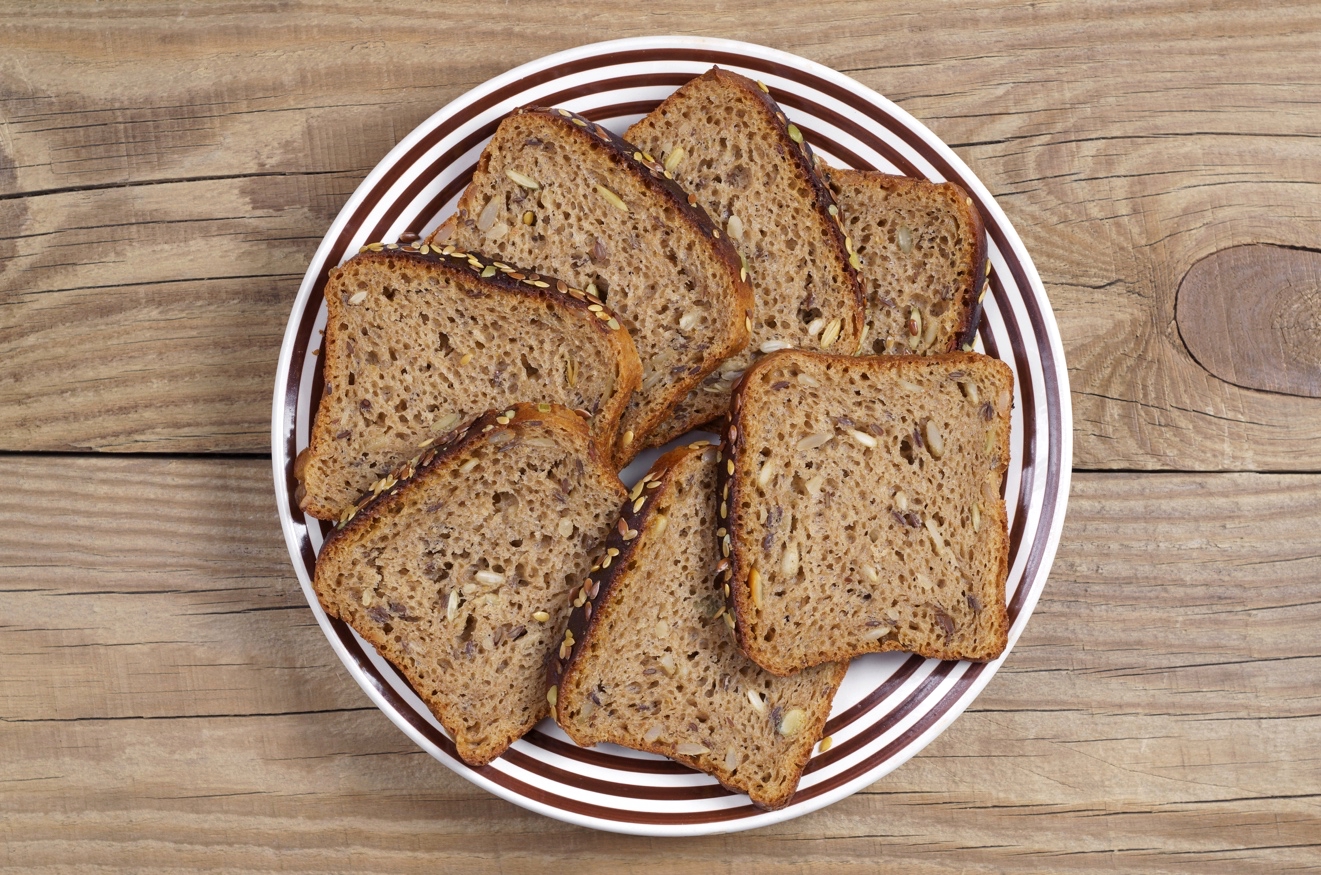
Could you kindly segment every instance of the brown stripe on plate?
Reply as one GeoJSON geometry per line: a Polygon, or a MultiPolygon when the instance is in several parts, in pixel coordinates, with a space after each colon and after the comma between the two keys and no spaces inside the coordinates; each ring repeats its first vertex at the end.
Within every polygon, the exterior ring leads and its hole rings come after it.
{"type": "Polygon", "coordinates": [[[900,687],[926,660],[920,656],[912,655],[904,661],[894,673],[854,705],[828,720],[823,731],[828,735],[838,733],[878,705],[900,687]]]}
{"type": "Polygon", "coordinates": [[[604,753],[593,748],[583,748],[548,735],[535,728],[525,735],[524,740],[543,750],[555,754],[587,764],[603,768],[612,768],[624,771],[652,774],[696,774],[695,770],[668,758],[661,760],[649,760],[630,757],[622,757],[604,753]]]}
{"type": "MultiPolygon", "coordinates": [[[[918,685],[900,704],[886,712],[878,721],[837,747],[832,746],[828,752],[813,757],[804,771],[804,775],[814,772],[839,760],[864,747],[889,730],[933,693],[960,663],[956,661],[944,661],[918,685]]],[[[833,734],[828,724],[826,734],[833,734]]],[[[926,661],[916,656],[919,662],[926,661]]]]}
{"type": "Polygon", "coordinates": [[[683,786],[660,786],[640,784],[626,784],[589,777],[583,774],[567,771],[531,757],[511,747],[499,757],[514,765],[561,784],[572,786],[588,791],[623,799],[678,801],[715,798],[736,795],[716,782],[683,786]]]}
{"type": "Polygon", "coordinates": [[[959,699],[980,675],[986,664],[979,663],[972,665],[941,700],[899,736],[872,755],[845,771],[832,776],[795,794],[791,804],[806,801],[829,792],[854,780],[879,767],[911,744],[941,718],[959,699]]]}

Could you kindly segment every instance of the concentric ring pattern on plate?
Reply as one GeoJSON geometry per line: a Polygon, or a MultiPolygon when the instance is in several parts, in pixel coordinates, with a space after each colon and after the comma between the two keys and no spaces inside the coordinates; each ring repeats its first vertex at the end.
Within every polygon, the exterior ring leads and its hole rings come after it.
{"type": "MultiPolygon", "coordinates": [[[[620,133],[681,84],[716,63],[763,81],[816,150],[830,163],[959,182],[970,192],[986,221],[993,275],[977,346],[1009,363],[1016,377],[1011,460],[1005,491],[1012,536],[1008,593],[1012,648],[1041,593],[1057,545],[1068,491],[1072,431],[1067,378],[1056,326],[1038,276],[1017,235],[984,186],[948,148],[903,110],[848,77],[793,55],[746,43],[686,37],[655,37],[589,45],[538,60],[499,76],[446,106],[405,138],[364,181],[335,220],[308,269],[292,312],[280,357],[273,411],[273,459],[278,508],[296,573],[321,626],[345,665],[376,704],[419,745],[455,771],[497,795],[537,812],[594,828],[653,835],[692,835],[764,826],[815,810],[874,782],[923,748],[966,708],[1006,657],[985,665],[890,654],[866,656],[851,666],[826,727],[834,745],[813,757],[791,805],[775,812],[762,812],[712,780],[665,759],[609,746],[580,750],[548,719],[489,766],[474,769],[460,762],[448,737],[401,677],[347,626],[324,615],[310,586],[314,560],[327,527],[303,515],[294,502],[293,459],[306,444],[321,389],[317,352],[326,318],[322,294],[328,271],[370,241],[393,241],[405,230],[427,233],[449,214],[485,143],[504,114],[528,103],[568,107],[620,133]]],[[[655,451],[624,472],[640,477],[655,451]]]]}

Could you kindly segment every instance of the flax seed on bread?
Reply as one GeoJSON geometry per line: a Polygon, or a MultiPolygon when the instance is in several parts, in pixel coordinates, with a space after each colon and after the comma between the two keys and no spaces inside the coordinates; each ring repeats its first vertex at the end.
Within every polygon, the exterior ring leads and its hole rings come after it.
{"type": "Polygon", "coordinates": [[[827,717],[831,700],[847,668],[843,663],[815,667],[785,679],[761,670],[738,650],[715,578],[720,559],[716,527],[716,448],[702,443],[669,451],[633,489],[609,538],[603,567],[594,570],[577,595],[562,648],[552,662],[551,683],[556,685],[556,719],[580,746],[608,742],[666,755],[710,774],[731,790],[746,792],[759,807],[776,808],[789,803],[827,717]]]}
{"type": "Polygon", "coordinates": [[[557,279],[520,271],[482,256],[453,251],[447,256],[421,244],[387,246],[373,244],[331,273],[325,292],[328,311],[323,365],[325,386],[307,449],[298,462],[303,510],[322,519],[336,519],[364,490],[431,440],[483,411],[522,401],[546,401],[589,412],[593,439],[605,452],[612,452],[618,421],[641,372],[631,339],[599,301],[557,279]]]}
{"type": "Polygon", "coordinates": [[[974,353],[915,356],[839,357],[787,350],[761,360],[748,370],[734,393],[721,470],[721,525],[728,528],[729,569],[724,574],[740,646],[757,664],[779,675],[873,651],[904,650],[935,658],[989,660],[1001,654],[1007,639],[1005,592],[1008,552],[1007,516],[1000,490],[1008,463],[1013,374],[1004,362],[974,353]]]}
{"type": "Polygon", "coordinates": [[[652,159],[600,126],[564,110],[523,108],[504,119],[486,148],[453,216],[432,235],[431,243],[498,253],[501,257],[560,277],[603,297],[631,334],[643,366],[642,383],[623,414],[615,459],[622,467],[690,389],[748,341],[752,294],[730,241],[652,159]]]}
{"type": "Polygon", "coordinates": [[[838,204],[845,228],[862,262],[860,274],[866,298],[867,330],[863,351],[870,353],[926,354],[956,351],[974,340],[981,307],[980,299],[986,279],[987,250],[984,223],[965,190],[953,182],[939,183],[870,171],[837,169],[822,165],[821,170],[838,204]]]}
{"type": "Polygon", "coordinates": [[[546,668],[570,609],[570,590],[587,575],[590,559],[626,494],[611,466],[604,462],[580,415],[561,407],[540,403],[487,412],[385,478],[348,511],[322,547],[315,569],[314,588],[327,613],[350,624],[402,673],[452,737],[460,757],[474,766],[488,763],[547,714],[546,668]]]}
{"type": "Polygon", "coordinates": [[[764,86],[738,74],[716,67],[687,83],[626,132],[625,138],[657,157],[726,232],[744,259],[756,297],[751,343],[689,393],[670,420],[648,439],[656,446],[725,413],[733,380],[757,355],[787,346],[851,354],[856,351],[864,326],[863,296],[855,270],[859,265],[830,192],[816,171],[813,155],[800,130],[789,121],[764,86]]]}

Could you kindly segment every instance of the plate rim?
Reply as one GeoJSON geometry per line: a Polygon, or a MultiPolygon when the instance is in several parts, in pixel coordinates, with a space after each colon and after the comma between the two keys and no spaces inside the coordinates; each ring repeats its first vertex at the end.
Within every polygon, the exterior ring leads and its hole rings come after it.
{"type": "Polygon", "coordinates": [[[952,149],[910,113],[863,83],[818,62],[784,51],[748,42],[701,36],[655,35],[589,43],[533,59],[474,86],[429,115],[386,153],[355,189],[327,229],[310,262],[293,303],[279,353],[272,410],[272,467],[279,518],[296,576],[323,633],[350,674],[378,708],[417,745],[455,773],[508,802],[555,819],[603,831],[650,836],[693,836],[732,832],[775,824],[816,811],[855,793],[904,764],[948,728],[980,694],[1016,644],[1044,590],[1059,544],[1071,486],[1072,414],[1067,367],[1057,322],[1038,272],[1013,224],[982,182],[952,149]],[[897,755],[853,779],[801,803],[732,820],[713,820],[684,824],[659,824],[598,818],[564,809],[518,793],[471,769],[434,755],[432,743],[389,700],[390,696],[349,651],[327,617],[299,563],[299,533],[286,509],[289,499],[287,445],[294,422],[284,423],[288,384],[299,325],[332,247],[358,208],[392,167],[444,118],[448,118],[478,100],[542,70],[604,54],[649,49],[707,50],[773,62],[818,77],[878,105],[935,151],[973,192],[1018,258],[1027,286],[1019,294],[1032,293],[1039,316],[1035,341],[1050,346],[1058,389],[1059,453],[1048,455],[1046,475],[1032,485],[1043,490],[1052,479],[1057,492],[1055,508],[1043,542],[1027,542],[1030,549],[1041,548],[1036,576],[1019,584],[1028,588],[1018,614],[1024,618],[998,659],[984,665],[948,708],[897,755]]]}

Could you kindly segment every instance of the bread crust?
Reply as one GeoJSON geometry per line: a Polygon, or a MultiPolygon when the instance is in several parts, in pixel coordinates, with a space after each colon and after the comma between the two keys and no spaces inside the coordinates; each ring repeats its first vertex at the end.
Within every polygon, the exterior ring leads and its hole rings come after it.
{"type": "Polygon", "coordinates": [[[967,317],[962,326],[957,340],[949,351],[961,351],[970,352],[975,339],[982,315],[984,298],[989,290],[989,266],[988,246],[984,220],[979,210],[974,206],[971,196],[957,183],[947,182],[940,185],[951,187],[955,193],[955,200],[963,208],[962,215],[972,229],[975,249],[973,266],[974,278],[968,290],[968,299],[971,303],[966,309],[967,317]]]}
{"type": "MultiPolygon", "coordinates": [[[[549,404],[517,404],[505,411],[487,411],[456,429],[381,480],[372,491],[365,494],[343,514],[322,546],[314,569],[313,589],[327,614],[352,625],[351,617],[342,616],[333,594],[333,582],[325,579],[325,569],[339,564],[343,558],[342,554],[352,549],[356,538],[369,530],[392,501],[422,487],[426,473],[451,464],[498,426],[517,432],[534,426],[546,426],[570,432],[582,440],[591,463],[584,469],[608,478],[606,486],[623,494],[623,486],[606,468],[599,449],[590,439],[582,415],[563,407],[549,404]]],[[[494,744],[485,745],[479,753],[464,746],[458,725],[415,681],[407,662],[392,658],[390,641],[378,626],[359,624],[352,627],[400,672],[454,740],[459,756],[470,765],[481,766],[496,758],[536,722],[550,713],[548,702],[529,726],[512,728],[494,744]]]]}
{"type": "MultiPolygon", "coordinates": [[[[741,472],[748,450],[744,425],[746,388],[759,373],[796,357],[841,363],[846,366],[871,368],[875,371],[894,370],[912,362],[943,360],[952,364],[986,366],[998,369],[1012,391],[1012,371],[1002,361],[976,353],[956,352],[933,356],[879,356],[857,357],[833,356],[798,350],[787,350],[771,354],[753,364],[734,386],[729,419],[723,432],[718,480],[723,510],[718,524],[727,530],[720,543],[730,562],[720,581],[728,586],[726,592],[727,608],[735,618],[735,637],[741,649],[754,662],[772,674],[787,676],[810,666],[780,659],[775,652],[767,649],[750,627],[751,606],[748,579],[753,563],[745,546],[732,538],[731,533],[739,523],[736,511],[741,506],[742,480],[735,472],[741,472]]],[[[920,654],[929,658],[988,661],[999,656],[1007,645],[1008,623],[1005,588],[1008,571],[1008,536],[1007,517],[1002,500],[996,514],[998,571],[995,581],[999,596],[994,606],[986,605],[983,610],[996,610],[997,639],[982,653],[971,654],[940,647],[920,654]]],[[[891,641],[876,641],[867,646],[841,646],[823,651],[810,665],[849,659],[867,652],[883,652],[901,649],[891,641]]],[[[1008,468],[1010,429],[1004,428],[999,443],[999,476],[1001,485],[1008,468]]]]}
{"type": "MultiPolygon", "coordinates": [[[[622,505],[618,523],[611,530],[603,546],[603,558],[611,548],[619,552],[603,568],[598,562],[576,596],[566,632],[567,655],[555,654],[549,664],[548,683],[555,689],[571,685],[581,668],[582,658],[599,628],[611,615],[614,603],[611,597],[617,583],[651,529],[658,504],[653,498],[669,488],[676,468],[692,456],[707,451],[712,445],[707,441],[698,441],[669,451],[656,460],[651,469],[638,483],[622,505]]],[[[600,738],[580,736],[565,715],[566,700],[558,699],[554,716],[557,722],[578,745],[587,746],[604,741],[665,756],[712,775],[726,788],[737,793],[747,793],[749,789],[745,782],[731,781],[729,774],[704,764],[700,757],[676,753],[671,747],[637,738],[610,733],[600,738]]],[[[821,738],[830,708],[825,706],[809,716],[809,723],[799,732],[813,743],[800,745],[790,768],[799,776],[811,757],[816,740],[821,738]]],[[[796,781],[777,795],[750,797],[756,806],[768,810],[779,809],[790,802],[797,788],[796,781]]],[[[829,702],[849,667],[844,662],[835,664],[828,676],[829,702]]]]}
{"type": "MultiPolygon", "coordinates": [[[[730,315],[724,336],[710,338],[712,345],[704,364],[669,384],[669,397],[638,422],[630,424],[632,434],[622,430],[615,444],[615,464],[622,469],[644,446],[646,435],[664,421],[677,403],[725,359],[746,347],[750,337],[750,314],[754,305],[754,294],[737,251],[727,237],[697,205],[696,198],[686,193],[660,164],[624,139],[584,117],[564,109],[525,105],[515,110],[509,117],[536,116],[555,124],[564,136],[578,139],[603,156],[619,171],[631,175],[674,209],[679,221],[708,242],[728,277],[730,315]]],[[[474,187],[470,185],[460,197],[455,217],[437,229],[429,241],[443,243],[452,222],[466,221],[473,213],[474,187]]],[[[488,149],[479,160],[477,173],[487,172],[490,154],[488,149]]]]}
{"type": "MultiPolygon", "coordinates": [[[[767,87],[740,74],[715,66],[692,81],[714,81],[743,92],[762,113],[764,122],[777,132],[776,145],[780,153],[788,158],[797,178],[808,186],[812,192],[811,209],[817,216],[831,241],[826,252],[834,257],[834,266],[847,277],[853,299],[848,325],[842,325],[838,341],[843,349],[856,349],[863,336],[863,329],[866,323],[866,301],[851,240],[843,228],[840,212],[833,195],[818,169],[818,159],[801,131],[796,138],[791,135],[789,122],[767,87]]],[[[714,421],[722,411],[698,408],[684,415],[680,420],[664,422],[660,428],[649,433],[647,447],[659,446],[691,429],[714,421]]],[[[682,86],[648,115],[662,114],[683,99],[682,86]]],[[[640,120],[630,131],[638,127],[640,120]]]]}
{"type": "MultiPolygon", "coordinates": [[[[594,441],[604,453],[612,452],[619,419],[641,379],[641,366],[634,344],[613,313],[598,298],[553,277],[544,276],[478,254],[465,252],[453,246],[434,248],[419,240],[410,244],[372,243],[363,246],[351,261],[385,264],[413,263],[444,272],[467,284],[489,287],[493,293],[507,293],[535,302],[544,302],[580,315],[583,327],[604,337],[614,352],[618,366],[614,390],[599,413],[594,441]]],[[[319,519],[334,519],[346,509],[329,503],[313,489],[307,489],[304,478],[309,461],[328,454],[336,438],[332,407],[336,400],[335,390],[348,380],[341,363],[349,359],[342,347],[348,340],[336,328],[345,314],[346,305],[334,291],[345,265],[333,269],[325,288],[328,316],[324,352],[321,363],[325,388],[307,446],[294,468],[302,487],[299,503],[303,511],[319,519]]]]}

